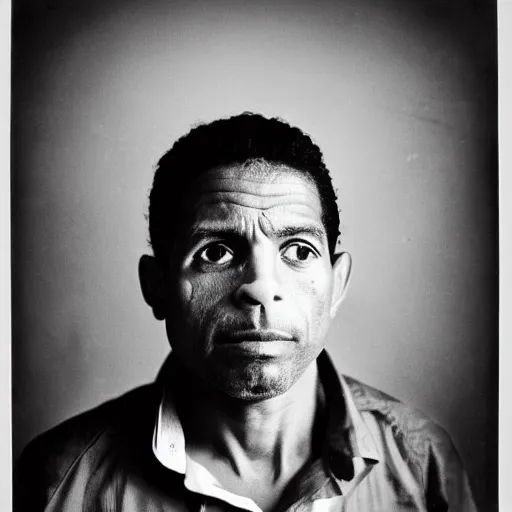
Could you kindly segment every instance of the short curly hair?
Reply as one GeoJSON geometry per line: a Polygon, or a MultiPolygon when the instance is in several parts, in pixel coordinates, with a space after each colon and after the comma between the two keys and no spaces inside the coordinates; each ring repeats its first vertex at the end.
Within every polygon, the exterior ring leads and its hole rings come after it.
{"type": "Polygon", "coordinates": [[[322,203],[322,221],[326,230],[330,255],[332,259],[339,234],[339,213],[331,177],[324,163],[322,152],[309,136],[299,129],[278,118],[267,118],[259,114],[245,112],[239,115],[196,126],[175,142],[171,149],[162,156],[157,165],[149,198],[149,229],[150,241],[155,257],[165,266],[169,261],[173,236],[172,218],[179,223],[181,203],[179,199],[196,178],[211,169],[232,164],[242,164],[251,160],[263,160],[271,164],[284,165],[305,173],[317,187],[322,203]]]}

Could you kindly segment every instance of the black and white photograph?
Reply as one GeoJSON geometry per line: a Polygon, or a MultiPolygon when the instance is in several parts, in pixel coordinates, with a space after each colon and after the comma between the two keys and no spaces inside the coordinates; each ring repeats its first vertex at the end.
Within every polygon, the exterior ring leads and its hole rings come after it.
{"type": "Polygon", "coordinates": [[[233,0],[13,0],[12,9],[11,76],[11,325],[12,495],[14,512],[475,512],[498,512],[499,238],[497,3],[489,0],[285,0],[280,2],[233,0]]]}

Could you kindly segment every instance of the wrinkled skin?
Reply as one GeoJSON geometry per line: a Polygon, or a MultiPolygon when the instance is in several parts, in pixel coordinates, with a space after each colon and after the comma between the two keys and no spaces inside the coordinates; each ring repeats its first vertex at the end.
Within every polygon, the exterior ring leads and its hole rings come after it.
{"type": "Polygon", "coordinates": [[[165,314],[167,334],[174,352],[182,363],[197,377],[233,398],[258,401],[280,395],[288,391],[323,349],[328,329],[343,295],[350,269],[349,255],[341,255],[333,265],[329,254],[326,233],[322,221],[322,208],[316,186],[302,174],[289,168],[257,163],[252,166],[232,166],[212,170],[199,178],[186,199],[186,221],[171,257],[165,285],[165,314]]]}

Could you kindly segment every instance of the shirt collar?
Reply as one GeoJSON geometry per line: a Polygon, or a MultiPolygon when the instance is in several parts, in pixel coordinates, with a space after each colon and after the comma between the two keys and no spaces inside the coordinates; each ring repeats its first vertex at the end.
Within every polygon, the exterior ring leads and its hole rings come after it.
{"type": "MultiPolygon", "coordinates": [[[[327,428],[323,448],[323,454],[334,477],[338,480],[349,481],[372,465],[379,461],[378,451],[369,429],[356,407],[351,391],[344,377],[338,374],[331,359],[325,350],[317,359],[319,377],[324,393],[328,416],[327,428]]],[[[169,384],[166,380],[173,358],[171,354],[164,364],[157,379],[162,382],[162,397],[158,408],[153,435],[153,453],[162,465],[176,473],[187,474],[187,457],[184,431],[180,422],[169,384]]]]}
{"type": "MultiPolygon", "coordinates": [[[[178,473],[185,474],[186,470],[186,449],[184,432],[180,421],[177,412],[170,387],[167,382],[162,382],[162,395],[157,414],[153,435],[153,452],[162,465],[178,473]]],[[[172,353],[164,364],[157,380],[160,381],[165,378],[166,370],[170,369],[172,358],[172,353]]]]}

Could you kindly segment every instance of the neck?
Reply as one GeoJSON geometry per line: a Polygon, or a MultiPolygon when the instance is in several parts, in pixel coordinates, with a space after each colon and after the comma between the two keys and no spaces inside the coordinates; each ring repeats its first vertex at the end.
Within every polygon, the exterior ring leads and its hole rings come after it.
{"type": "Polygon", "coordinates": [[[227,460],[235,472],[241,475],[248,472],[268,470],[276,480],[287,474],[294,473],[311,458],[315,449],[313,435],[320,417],[322,401],[318,393],[318,378],[316,361],[314,361],[288,391],[281,395],[257,402],[252,402],[233,398],[199,383],[190,375],[181,377],[187,379],[187,391],[186,400],[179,408],[180,418],[186,433],[187,451],[191,450],[195,454],[213,451],[214,457],[227,460]],[[195,382],[190,391],[188,382],[195,382]]]}

